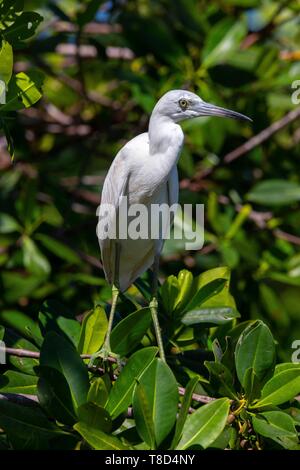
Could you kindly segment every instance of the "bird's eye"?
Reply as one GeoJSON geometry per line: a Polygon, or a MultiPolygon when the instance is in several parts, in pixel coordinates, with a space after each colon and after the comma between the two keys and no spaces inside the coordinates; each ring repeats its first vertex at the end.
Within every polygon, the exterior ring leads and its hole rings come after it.
{"type": "Polygon", "coordinates": [[[180,99],[179,102],[179,104],[182,110],[185,110],[188,106],[188,101],[185,99],[180,99]]]}

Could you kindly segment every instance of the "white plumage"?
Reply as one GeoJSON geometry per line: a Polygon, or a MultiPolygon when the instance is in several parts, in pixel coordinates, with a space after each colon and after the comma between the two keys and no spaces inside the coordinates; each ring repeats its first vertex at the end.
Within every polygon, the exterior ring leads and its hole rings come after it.
{"type": "MultiPolygon", "coordinates": [[[[184,139],[182,130],[178,123],[183,120],[203,116],[216,116],[247,120],[251,120],[240,114],[205,102],[195,94],[184,90],[172,90],[164,95],[158,102],[152,112],[149,124],[148,132],[139,135],[128,142],[117,154],[108,172],[103,186],[100,209],[100,221],[103,216],[102,208],[109,204],[114,210],[110,211],[107,220],[106,231],[115,223],[115,219],[122,197],[127,196],[128,208],[134,204],[144,204],[149,210],[152,204],[164,204],[172,205],[178,202],[178,184],[177,165],[184,139]]],[[[121,239],[105,238],[105,230],[99,223],[97,232],[100,244],[103,266],[106,278],[114,286],[112,308],[104,350],[110,350],[109,338],[115,309],[119,291],[124,291],[144,272],[157,260],[163,246],[163,239],[121,239]]],[[[154,285],[152,300],[150,306],[161,356],[164,360],[164,353],[157,318],[157,310],[156,289],[154,285]]]]}

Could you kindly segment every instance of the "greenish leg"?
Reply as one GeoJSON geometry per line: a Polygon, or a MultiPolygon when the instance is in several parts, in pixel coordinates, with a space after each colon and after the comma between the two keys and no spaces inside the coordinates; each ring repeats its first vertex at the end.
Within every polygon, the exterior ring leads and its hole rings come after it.
{"type": "Polygon", "coordinates": [[[157,343],[159,350],[160,357],[162,361],[166,362],[166,361],[160,327],[158,319],[158,310],[157,289],[158,279],[159,257],[155,256],[153,267],[153,278],[152,293],[152,297],[149,305],[154,326],[157,343]]]}
{"type": "Polygon", "coordinates": [[[112,303],[109,318],[108,327],[104,344],[104,349],[110,351],[111,351],[110,344],[110,337],[112,329],[113,322],[117,304],[119,294],[119,290],[117,286],[114,283],[112,286],[112,303]]]}
{"type": "Polygon", "coordinates": [[[102,347],[99,351],[92,355],[89,362],[89,367],[93,366],[96,359],[101,358],[106,362],[109,356],[110,356],[116,359],[118,364],[120,365],[119,356],[116,354],[112,353],[110,343],[110,339],[113,323],[115,313],[118,299],[120,291],[118,285],[119,262],[120,260],[120,246],[116,242],[115,253],[115,263],[114,282],[112,286],[112,302],[109,316],[108,327],[104,343],[102,347]]]}

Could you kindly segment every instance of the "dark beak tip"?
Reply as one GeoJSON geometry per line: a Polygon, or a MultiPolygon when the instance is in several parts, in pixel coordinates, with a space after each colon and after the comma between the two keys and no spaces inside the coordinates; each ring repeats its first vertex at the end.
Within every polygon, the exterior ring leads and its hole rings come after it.
{"type": "Polygon", "coordinates": [[[243,116],[242,120],[247,121],[251,123],[253,123],[253,121],[250,117],[246,116],[243,116]]]}

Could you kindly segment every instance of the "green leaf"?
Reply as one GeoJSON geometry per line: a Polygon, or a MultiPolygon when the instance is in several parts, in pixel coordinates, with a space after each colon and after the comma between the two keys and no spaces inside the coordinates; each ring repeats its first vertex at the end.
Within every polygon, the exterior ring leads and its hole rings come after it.
{"type": "Polygon", "coordinates": [[[240,382],[245,387],[245,377],[247,369],[252,368],[259,381],[263,381],[267,374],[272,374],[275,364],[275,345],[273,337],[268,327],[262,321],[257,321],[249,325],[241,334],[235,348],[235,362],[237,374],[240,382]]]}
{"type": "Polygon", "coordinates": [[[26,236],[23,236],[22,240],[23,240],[22,246],[23,250],[24,261],[24,265],[28,271],[34,274],[44,276],[48,275],[50,273],[51,267],[49,262],[46,257],[42,254],[33,240],[26,236]]]}
{"type": "Polygon", "coordinates": [[[30,375],[11,370],[4,372],[4,374],[0,376],[0,391],[3,393],[20,393],[24,394],[33,395],[36,393],[36,387],[38,379],[37,377],[30,375]]]}
{"type": "Polygon", "coordinates": [[[176,423],[175,431],[171,447],[173,450],[177,445],[181,438],[183,430],[184,425],[188,416],[190,407],[192,402],[192,397],[196,386],[199,380],[198,377],[193,377],[188,383],[186,387],[184,396],[182,401],[181,406],[178,417],[176,423]]]}
{"type": "Polygon", "coordinates": [[[212,387],[216,389],[220,395],[224,395],[230,398],[234,399],[238,398],[235,392],[234,387],[234,379],[229,369],[223,364],[219,362],[206,361],[204,363],[210,374],[210,383],[212,387]]]}
{"type": "Polygon", "coordinates": [[[87,395],[89,388],[89,381],[87,368],[71,343],[58,335],[54,332],[49,332],[45,337],[45,339],[41,349],[40,361],[40,365],[51,367],[63,374],[67,382],[71,392],[75,408],[86,402],[87,395]]]}
{"type": "Polygon", "coordinates": [[[45,366],[41,366],[37,369],[40,378],[38,382],[37,391],[39,402],[48,414],[60,422],[69,425],[73,425],[77,420],[76,413],[70,389],[66,379],[59,371],[53,368],[45,366]]]}
{"type": "Polygon", "coordinates": [[[43,82],[43,76],[40,72],[32,71],[27,74],[21,72],[11,78],[7,95],[6,104],[0,107],[0,113],[5,113],[9,111],[14,111],[25,108],[28,108],[35,104],[42,96],[41,89],[43,82]]]}
{"type": "Polygon", "coordinates": [[[64,432],[52,424],[38,406],[24,406],[0,399],[0,427],[5,430],[8,435],[16,436],[24,440],[28,440],[33,437],[38,438],[52,438],[56,435],[64,432]]]}
{"type": "Polygon", "coordinates": [[[2,42],[2,46],[0,50],[0,80],[1,80],[7,85],[11,79],[13,66],[13,52],[12,47],[7,41],[3,40],[2,42]]]}
{"type": "Polygon", "coordinates": [[[46,249],[60,258],[70,263],[75,264],[80,264],[81,260],[75,251],[70,248],[65,244],[47,235],[39,233],[35,235],[35,239],[39,241],[46,249]]]}
{"type": "Polygon", "coordinates": [[[267,206],[275,206],[288,205],[296,202],[300,200],[300,185],[294,182],[286,180],[273,179],[268,180],[257,183],[247,195],[247,199],[250,201],[267,206]]]}
{"type": "Polygon", "coordinates": [[[77,14],[77,23],[81,28],[86,24],[92,21],[94,18],[99,8],[99,7],[103,2],[103,0],[90,0],[86,6],[83,11],[77,14]]]}
{"type": "Polygon", "coordinates": [[[126,411],[132,400],[132,396],[136,381],[140,381],[142,376],[153,361],[157,353],[158,349],[157,347],[148,347],[136,352],[131,356],[115,383],[110,393],[106,408],[113,420],[122,413],[126,411]]]}
{"type": "Polygon", "coordinates": [[[83,437],[90,446],[97,450],[111,450],[115,451],[122,450],[128,450],[132,449],[132,448],[124,444],[116,437],[112,435],[109,435],[98,429],[96,429],[86,425],[85,423],[79,422],[74,425],[74,429],[83,437]]]}
{"type": "Polygon", "coordinates": [[[20,231],[21,228],[17,221],[11,216],[8,214],[4,213],[0,213],[0,233],[4,234],[9,233],[20,231]]]}
{"type": "Polygon", "coordinates": [[[196,445],[201,445],[204,449],[210,446],[217,438],[221,433],[225,427],[230,407],[230,400],[227,398],[222,398],[213,401],[201,407],[188,417],[183,428],[182,437],[176,449],[179,450],[184,450],[196,445]]]}
{"type": "Polygon", "coordinates": [[[151,441],[146,441],[149,445],[153,445],[152,439],[149,435],[149,418],[151,417],[156,445],[159,446],[166,437],[174,425],[176,418],[178,403],[178,388],[176,380],[170,368],[164,362],[157,358],[151,364],[147,369],[138,382],[142,385],[142,389],[140,389],[137,396],[133,395],[133,405],[134,413],[137,429],[143,440],[148,436],[151,441]]]}
{"type": "Polygon", "coordinates": [[[73,344],[77,347],[79,340],[81,328],[79,321],[73,318],[72,312],[59,302],[53,299],[49,299],[44,302],[39,313],[39,320],[42,331],[44,335],[50,331],[54,331],[70,340],[73,344]]]}
{"type": "Polygon", "coordinates": [[[284,371],[292,369],[297,369],[299,372],[300,374],[300,363],[280,363],[282,364],[277,364],[275,367],[274,375],[275,375],[284,371]]]}
{"type": "Polygon", "coordinates": [[[82,323],[79,342],[78,346],[78,350],[80,354],[92,354],[98,351],[102,345],[104,341],[107,329],[108,323],[106,314],[104,309],[100,306],[96,306],[95,308],[86,314],[84,318],[82,323]]]}
{"type": "Polygon", "coordinates": [[[184,310],[188,312],[192,310],[201,305],[212,297],[217,295],[218,293],[222,291],[227,281],[221,278],[222,279],[215,279],[206,284],[202,287],[198,291],[191,300],[186,306],[184,310]]]}
{"type": "Polygon", "coordinates": [[[211,28],[207,37],[206,42],[202,51],[202,66],[208,68],[217,64],[226,62],[226,59],[235,51],[239,49],[241,41],[243,40],[247,33],[247,29],[244,21],[240,20],[234,23],[230,18],[226,18],[223,20],[219,21],[216,25],[211,28]]]}
{"type": "Polygon", "coordinates": [[[20,14],[24,8],[24,0],[2,0],[0,4],[0,22],[2,23],[2,27],[4,22],[13,22],[17,17],[19,12],[20,14]]]}
{"type": "Polygon", "coordinates": [[[177,277],[172,275],[167,278],[162,287],[161,290],[162,299],[165,311],[169,313],[174,315],[178,314],[183,310],[190,299],[194,294],[194,287],[193,276],[191,272],[185,269],[180,271],[177,277]]]}
{"type": "Polygon", "coordinates": [[[20,335],[32,340],[37,344],[40,345],[43,339],[38,324],[27,315],[19,311],[15,310],[2,310],[0,313],[0,322],[12,328],[17,331],[20,335]]]}
{"type": "Polygon", "coordinates": [[[296,395],[300,393],[300,379],[299,368],[293,368],[291,369],[283,370],[277,373],[264,385],[259,401],[254,404],[252,407],[259,408],[272,405],[273,406],[279,405],[293,399],[296,395]]]}
{"type": "Polygon", "coordinates": [[[88,394],[87,401],[93,403],[97,404],[98,406],[103,407],[106,405],[108,398],[109,391],[103,378],[101,377],[97,377],[92,381],[88,394]]]}
{"type": "Polygon", "coordinates": [[[293,419],[287,414],[281,411],[270,411],[268,412],[260,413],[253,417],[252,421],[255,432],[265,437],[272,439],[283,447],[287,449],[294,450],[300,450],[300,446],[298,438],[297,433],[293,419]]]}
{"type": "Polygon", "coordinates": [[[151,313],[149,308],[143,308],[134,312],[129,315],[116,325],[111,334],[111,338],[110,339],[112,351],[122,356],[126,356],[130,352],[138,345],[146,333],[151,324],[151,313]]]}
{"type": "Polygon", "coordinates": [[[83,423],[90,428],[99,429],[104,432],[109,433],[112,427],[112,422],[109,414],[104,408],[99,406],[95,403],[88,402],[80,406],[77,411],[80,423],[83,423]]]}
{"type": "Polygon", "coordinates": [[[1,32],[6,41],[10,42],[12,44],[25,40],[29,38],[34,35],[36,29],[43,19],[42,16],[35,12],[26,12],[21,12],[21,15],[17,16],[14,22],[10,26],[5,28],[5,30],[1,32]]]}
{"type": "Polygon", "coordinates": [[[142,383],[138,383],[135,388],[133,398],[133,408],[135,420],[136,428],[140,436],[145,443],[152,449],[156,449],[155,438],[155,432],[151,406],[150,400],[148,395],[143,384],[142,383]]]}
{"type": "MultiPolygon", "coordinates": [[[[36,375],[34,368],[39,365],[39,360],[36,358],[30,358],[17,356],[9,355],[9,361],[15,368],[24,373],[32,375],[36,375]]],[[[30,342],[24,338],[17,337],[15,340],[12,334],[13,340],[9,342],[10,346],[19,349],[23,349],[35,352],[39,352],[39,349],[30,342]]],[[[10,336],[8,332],[8,337],[10,336]]]]}
{"type": "Polygon", "coordinates": [[[185,314],[182,319],[182,323],[186,325],[190,325],[202,323],[209,323],[219,325],[225,324],[230,321],[241,316],[236,310],[231,307],[214,307],[210,308],[200,308],[192,310],[185,314]]]}
{"type": "MultiPolygon", "coordinates": [[[[235,302],[229,291],[229,288],[231,273],[228,267],[219,267],[204,272],[194,279],[196,295],[205,287],[209,284],[208,290],[213,286],[212,281],[214,281],[222,279],[227,281],[223,284],[223,288],[217,289],[217,292],[213,295],[201,300],[201,308],[222,307],[231,307],[236,310],[235,302]]],[[[195,301],[195,306],[198,307],[198,306],[195,301]]],[[[223,282],[217,281],[221,284],[223,282]]],[[[184,310],[187,311],[187,308],[184,310]]],[[[192,297],[192,301],[194,300],[192,297]]]]}

